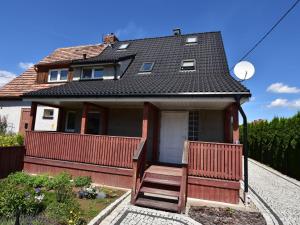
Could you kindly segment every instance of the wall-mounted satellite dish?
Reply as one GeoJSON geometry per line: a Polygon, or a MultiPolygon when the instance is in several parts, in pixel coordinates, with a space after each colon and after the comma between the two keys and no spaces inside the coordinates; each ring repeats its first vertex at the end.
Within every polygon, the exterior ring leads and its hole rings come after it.
{"type": "Polygon", "coordinates": [[[234,68],[234,73],[239,79],[243,81],[249,79],[254,75],[255,71],[254,65],[247,61],[242,61],[238,63],[237,63],[234,68]]]}

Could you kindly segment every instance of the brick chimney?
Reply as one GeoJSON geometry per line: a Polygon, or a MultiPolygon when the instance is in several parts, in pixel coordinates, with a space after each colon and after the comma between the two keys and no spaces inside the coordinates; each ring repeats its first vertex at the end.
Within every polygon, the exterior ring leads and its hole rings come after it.
{"type": "Polygon", "coordinates": [[[103,41],[105,44],[113,44],[118,41],[119,41],[115,34],[113,33],[109,33],[111,34],[106,34],[108,35],[104,36],[103,41]]]}

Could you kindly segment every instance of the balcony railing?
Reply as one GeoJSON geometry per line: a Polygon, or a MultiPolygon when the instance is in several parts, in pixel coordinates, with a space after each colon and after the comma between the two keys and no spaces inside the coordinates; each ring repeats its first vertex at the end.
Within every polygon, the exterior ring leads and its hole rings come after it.
{"type": "Polygon", "coordinates": [[[26,148],[26,156],[37,157],[41,158],[58,160],[75,162],[93,164],[104,166],[127,168],[132,168],[132,158],[134,153],[137,149],[140,142],[141,142],[141,138],[112,136],[78,134],[70,133],[49,132],[27,131],[26,134],[25,144],[26,148]]]}

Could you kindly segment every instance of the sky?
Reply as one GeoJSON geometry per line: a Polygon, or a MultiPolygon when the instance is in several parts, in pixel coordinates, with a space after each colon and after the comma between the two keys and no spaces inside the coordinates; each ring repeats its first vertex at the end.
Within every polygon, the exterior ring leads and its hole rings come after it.
{"type": "MultiPolygon", "coordinates": [[[[204,1],[196,0],[184,1],[168,0],[134,1],[64,0],[51,0],[46,1],[34,0],[2,0],[0,6],[0,85],[2,85],[21,73],[57,48],[71,46],[100,43],[103,35],[113,32],[122,40],[138,38],[171,35],[173,28],[179,27],[184,34],[198,32],[221,31],[223,39],[228,62],[230,68],[236,64],[239,60],[273,25],[296,0],[216,0],[204,1]]],[[[274,116],[285,117],[293,116],[300,108],[300,3],[285,19],[246,60],[254,64],[256,71],[255,75],[249,80],[242,83],[251,90],[252,98],[242,106],[247,114],[249,122],[258,119],[266,119],[271,120],[274,116]]]]}

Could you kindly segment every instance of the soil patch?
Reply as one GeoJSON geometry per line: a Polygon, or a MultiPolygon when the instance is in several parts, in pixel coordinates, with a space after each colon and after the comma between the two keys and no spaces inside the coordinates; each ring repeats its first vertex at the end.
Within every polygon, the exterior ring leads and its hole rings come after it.
{"type": "Polygon", "coordinates": [[[207,206],[192,206],[189,211],[189,215],[190,217],[203,225],[266,225],[266,222],[264,218],[261,213],[257,212],[253,212],[241,211],[229,208],[205,207],[207,206]]]}

